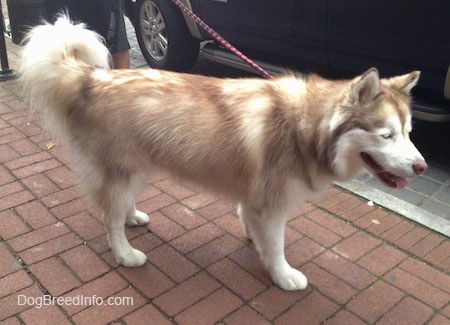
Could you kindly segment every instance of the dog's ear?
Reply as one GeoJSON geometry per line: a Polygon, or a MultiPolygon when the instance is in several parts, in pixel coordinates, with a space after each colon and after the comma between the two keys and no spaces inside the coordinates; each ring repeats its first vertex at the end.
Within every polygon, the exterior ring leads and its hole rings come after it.
{"type": "Polygon", "coordinates": [[[414,71],[412,72],[404,75],[398,76],[383,80],[382,81],[383,84],[389,87],[391,87],[404,92],[404,93],[409,94],[411,90],[417,83],[419,79],[420,75],[420,71],[414,71]]]}
{"type": "Polygon", "coordinates": [[[380,94],[380,80],[378,70],[375,68],[371,68],[359,77],[355,78],[352,82],[350,88],[350,100],[353,105],[364,105],[368,103],[374,99],[380,94]]]}

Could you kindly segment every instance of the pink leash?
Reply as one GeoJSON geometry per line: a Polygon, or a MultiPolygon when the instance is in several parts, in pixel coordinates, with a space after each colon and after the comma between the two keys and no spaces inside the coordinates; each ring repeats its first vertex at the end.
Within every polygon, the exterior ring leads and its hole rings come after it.
{"type": "Polygon", "coordinates": [[[179,0],[171,0],[176,5],[186,14],[192,19],[193,19],[195,23],[203,29],[210,35],[218,42],[228,50],[237,56],[256,71],[263,77],[268,79],[273,77],[272,75],[260,66],[246,56],[217,33],[190,10],[179,0]]]}

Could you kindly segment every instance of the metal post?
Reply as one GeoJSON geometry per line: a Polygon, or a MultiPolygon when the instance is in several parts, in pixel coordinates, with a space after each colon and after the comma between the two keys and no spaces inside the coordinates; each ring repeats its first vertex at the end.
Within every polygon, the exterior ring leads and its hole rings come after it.
{"type": "Polygon", "coordinates": [[[5,30],[3,13],[1,9],[1,0],[0,2],[0,54],[1,68],[2,68],[0,72],[0,81],[3,81],[12,79],[16,77],[16,72],[13,70],[9,68],[5,39],[4,30],[5,30]]]}

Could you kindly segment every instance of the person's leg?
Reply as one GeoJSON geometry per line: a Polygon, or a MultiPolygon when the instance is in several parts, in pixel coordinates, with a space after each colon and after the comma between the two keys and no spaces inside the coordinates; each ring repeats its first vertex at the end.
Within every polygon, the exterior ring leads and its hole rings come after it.
{"type": "Polygon", "coordinates": [[[116,53],[112,53],[113,68],[118,69],[129,69],[130,67],[130,52],[128,49],[116,53]]]}
{"type": "Polygon", "coordinates": [[[115,31],[112,42],[114,43],[110,50],[112,55],[113,63],[113,67],[116,69],[130,69],[130,47],[127,36],[125,22],[122,8],[121,7],[121,1],[118,2],[119,9],[118,9],[121,13],[117,18],[116,30],[115,31]]]}
{"type": "Polygon", "coordinates": [[[84,18],[88,26],[103,36],[106,42],[106,45],[112,56],[113,68],[118,69],[126,69],[130,68],[130,47],[127,36],[122,4],[121,0],[78,0],[80,5],[84,11],[84,18]]]}

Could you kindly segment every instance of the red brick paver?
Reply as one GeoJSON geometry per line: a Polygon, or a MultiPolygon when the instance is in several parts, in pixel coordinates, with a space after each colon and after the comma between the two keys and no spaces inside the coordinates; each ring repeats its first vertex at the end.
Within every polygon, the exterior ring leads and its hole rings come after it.
{"type": "MultiPolygon", "coordinates": [[[[286,292],[273,285],[251,242],[245,238],[232,203],[190,184],[179,182],[158,171],[152,177],[137,206],[151,216],[148,226],[127,228],[127,235],[133,245],[147,254],[148,262],[141,268],[124,268],[116,264],[109,248],[100,213],[89,208],[78,188],[68,159],[58,143],[41,130],[39,120],[28,114],[28,109],[19,94],[17,80],[0,83],[0,323],[100,324],[113,322],[119,324],[314,324],[323,322],[327,324],[450,324],[450,240],[386,209],[369,205],[361,198],[333,186],[318,199],[304,204],[291,213],[286,230],[286,255],[291,264],[304,272],[310,281],[307,289],[299,292],[286,292]],[[43,297],[56,300],[40,308],[35,308],[43,297]]],[[[17,47],[7,40],[11,65],[17,64],[17,47]]]]}

